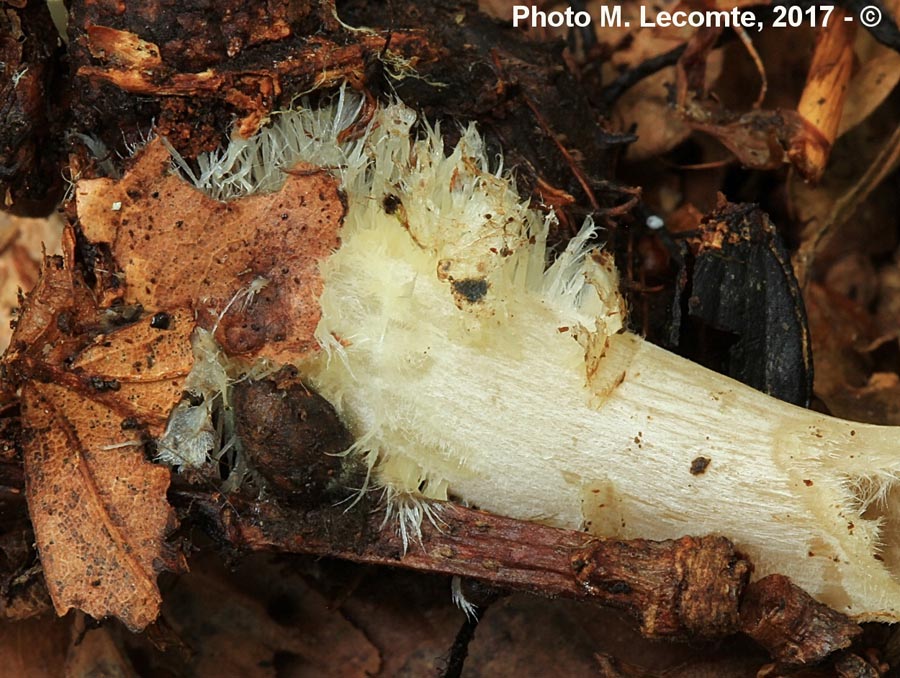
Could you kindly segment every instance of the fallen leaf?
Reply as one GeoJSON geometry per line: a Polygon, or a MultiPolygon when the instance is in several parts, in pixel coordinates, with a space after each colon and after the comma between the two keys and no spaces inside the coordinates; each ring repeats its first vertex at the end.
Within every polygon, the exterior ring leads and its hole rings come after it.
{"type": "Polygon", "coordinates": [[[45,219],[32,219],[0,213],[0,352],[6,348],[12,334],[10,323],[19,304],[18,294],[20,290],[26,293],[32,289],[38,278],[41,265],[43,247],[47,254],[59,254],[62,222],[57,214],[45,219]]]}
{"type": "Polygon", "coordinates": [[[832,168],[818,186],[809,186],[797,175],[791,176],[787,184],[788,199],[793,221],[801,226],[800,244],[794,257],[798,280],[803,284],[808,280],[815,279],[837,259],[855,250],[867,255],[891,253],[896,246],[896,233],[882,226],[895,216],[898,203],[897,195],[888,179],[900,162],[900,129],[892,112],[880,110],[837,141],[831,155],[832,168]]]}
{"type": "Polygon", "coordinates": [[[88,389],[96,391],[99,398],[103,392],[111,392],[108,398],[124,414],[144,424],[153,437],[162,436],[170,411],[181,398],[183,381],[193,363],[190,339],[194,324],[189,312],[182,310],[171,313],[147,314],[139,321],[108,334],[98,335],[91,344],[70,359],[72,373],[79,376],[88,389]]]}
{"type": "Polygon", "coordinates": [[[809,323],[812,351],[815,357],[814,394],[823,401],[833,415],[865,421],[870,419],[852,405],[852,393],[866,384],[871,367],[863,349],[876,337],[871,319],[860,305],[847,298],[812,282],[803,293],[809,323]]]}
{"type": "Polygon", "coordinates": [[[117,616],[131,629],[140,630],[156,618],[161,601],[155,575],[164,568],[178,568],[178,560],[165,544],[165,537],[175,525],[174,515],[165,498],[171,472],[144,459],[143,445],[149,435],[160,435],[168,413],[181,397],[182,384],[193,363],[189,340],[195,324],[188,310],[167,314],[165,324],[151,313],[131,324],[115,327],[122,320],[117,308],[98,309],[72,265],[74,236],[68,230],[64,235],[64,257],[47,257],[39,284],[27,300],[4,362],[7,379],[21,388],[24,464],[28,505],[48,590],[59,615],[74,607],[96,617],[117,616]]]}
{"type": "Polygon", "coordinates": [[[23,387],[23,416],[33,434],[25,445],[25,464],[29,507],[48,588],[58,613],[63,614],[73,606],[99,619],[107,615],[117,615],[131,630],[141,630],[156,618],[161,601],[155,575],[164,567],[164,538],[173,527],[173,514],[164,497],[169,484],[169,469],[146,462],[140,449],[110,447],[110,443],[141,443],[137,432],[122,430],[123,417],[111,408],[63,386],[34,382],[23,387]]]}
{"type": "Polygon", "coordinates": [[[12,372],[6,375],[11,382],[17,381],[16,366],[20,359],[27,355],[40,357],[41,362],[58,365],[86,342],[81,328],[84,324],[93,325],[97,323],[98,311],[84,285],[75,286],[71,264],[66,263],[73,259],[74,237],[67,231],[63,248],[67,255],[46,257],[43,263],[38,283],[23,305],[7,351],[3,357],[4,362],[12,372]]]}
{"type": "Polygon", "coordinates": [[[318,299],[323,288],[317,265],[339,245],[338,233],[344,211],[336,179],[322,170],[289,172],[281,191],[222,202],[210,198],[171,172],[171,158],[161,141],[149,143],[123,180],[98,179],[80,182],[77,189],[78,212],[86,237],[94,243],[107,243],[125,279],[124,286],[111,292],[153,309],[189,308],[198,312],[205,327],[211,329],[221,313],[225,315],[218,324],[217,339],[229,355],[266,357],[285,362],[317,348],[314,332],[320,317],[318,299]],[[249,291],[255,280],[261,287],[253,300],[249,291]],[[244,299],[228,304],[243,292],[244,299]]]}
{"type": "Polygon", "coordinates": [[[900,81],[900,53],[878,44],[878,53],[872,58],[861,65],[860,70],[849,83],[845,105],[838,135],[843,135],[867,118],[887,97],[900,81]]]}
{"type": "Polygon", "coordinates": [[[150,143],[121,182],[102,179],[81,182],[78,187],[79,220],[85,235],[100,252],[105,244],[118,271],[97,270],[98,284],[90,290],[74,267],[75,237],[70,228],[63,234],[63,256],[48,258],[37,286],[25,304],[5,362],[9,381],[21,387],[25,474],[29,509],[50,595],[59,614],[73,607],[98,618],[113,614],[135,631],[155,620],[162,602],[155,578],[162,569],[179,567],[164,541],[176,522],[165,497],[170,471],[144,459],[143,443],[163,433],[169,414],[181,397],[184,380],[193,364],[190,339],[196,313],[216,335],[228,353],[272,358],[315,349],[321,287],[317,263],[339,245],[337,234],[344,211],[336,180],[320,170],[294,171],[279,192],[222,203],[207,197],[171,172],[170,154],[159,141],[150,143]]]}
{"type": "Polygon", "coordinates": [[[678,113],[669,105],[667,86],[674,81],[674,66],[662,70],[642,80],[623,94],[614,107],[613,118],[617,124],[617,129],[630,130],[634,125],[637,141],[629,146],[627,152],[627,160],[641,160],[667,152],[686,139],[692,132],[691,127],[679,117],[678,113]]]}
{"type": "MultiPolygon", "coordinates": [[[[676,77],[675,67],[668,67],[643,79],[624,93],[614,106],[612,117],[617,123],[617,129],[630,130],[634,126],[638,140],[627,148],[627,159],[631,161],[642,160],[668,152],[689,137],[693,130],[669,101],[669,89],[676,77]]],[[[723,71],[723,50],[713,50],[707,62],[707,82],[717,83],[723,71]]]]}
{"type": "Polygon", "coordinates": [[[879,291],[876,308],[875,318],[880,334],[885,335],[896,334],[900,328],[900,267],[897,263],[897,253],[893,260],[882,267],[878,272],[877,287],[879,291]]]}

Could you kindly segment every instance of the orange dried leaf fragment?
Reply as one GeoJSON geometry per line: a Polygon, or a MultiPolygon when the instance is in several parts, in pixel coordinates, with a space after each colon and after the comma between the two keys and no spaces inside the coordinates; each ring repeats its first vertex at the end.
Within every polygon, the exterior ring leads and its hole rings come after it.
{"type": "Polygon", "coordinates": [[[156,619],[162,599],[156,584],[156,574],[165,567],[164,537],[174,526],[174,516],[165,496],[169,483],[169,469],[148,463],[138,449],[115,445],[140,442],[135,432],[122,429],[122,418],[113,408],[57,384],[34,382],[22,388],[23,414],[33,434],[24,449],[29,507],[48,588],[58,613],[63,614],[73,606],[97,618],[113,614],[136,632],[156,619]]]}
{"type": "Polygon", "coordinates": [[[24,436],[23,449],[27,500],[47,585],[58,614],[74,607],[98,618],[114,615],[135,631],[143,628],[157,617],[161,600],[155,577],[159,571],[180,566],[164,539],[175,526],[175,516],[166,499],[170,471],[145,459],[142,446],[148,436],[162,433],[168,413],[181,397],[184,380],[193,365],[190,337],[195,325],[189,311],[173,312],[164,327],[149,313],[130,324],[108,325],[111,314],[117,323],[116,309],[103,309],[95,305],[81,277],[72,270],[74,236],[67,229],[63,242],[64,257],[47,257],[38,285],[25,303],[4,364],[6,379],[20,387],[24,436]]]}
{"type": "Polygon", "coordinates": [[[96,392],[98,397],[114,401],[116,408],[146,426],[153,438],[162,435],[170,412],[181,398],[184,380],[193,363],[190,339],[194,324],[189,311],[182,310],[178,312],[146,315],[140,320],[109,334],[101,335],[71,360],[72,372],[80,376],[85,385],[96,392]],[[110,394],[105,397],[101,395],[104,391],[110,394]]]}
{"type": "Polygon", "coordinates": [[[107,243],[126,282],[113,293],[150,308],[187,308],[198,312],[201,324],[211,330],[220,314],[216,337],[228,355],[294,360],[318,347],[313,334],[320,318],[319,297],[323,289],[318,266],[339,244],[338,235],[345,209],[339,193],[337,180],[321,169],[288,173],[281,191],[222,202],[210,198],[171,172],[171,158],[161,141],[149,143],[123,180],[98,179],[80,182],[77,189],[78,212],[86,237],[94,243],[107,243]]]}

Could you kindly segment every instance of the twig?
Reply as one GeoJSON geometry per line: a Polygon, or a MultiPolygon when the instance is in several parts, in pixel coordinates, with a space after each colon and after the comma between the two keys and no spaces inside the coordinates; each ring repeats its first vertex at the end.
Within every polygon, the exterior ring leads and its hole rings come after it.
{"type": "Polygon", "coordinates": [[[402,539],[390,526],[383,527],[380,512],[342,512],[336,508],[309,511],[286,508],[273,502],[244,502],[188,491],[176,491],[170,498],[204,523],[214,536],[232,547],[337,557],[356,562],[394,566],[440,574],[464,576],[508,589],[589,601],[623,610],[638,620],[645,636],[689,639],[721,637],[742,631],[762,644],[778,662],[813,663],[848,645],[862,630],[846,617],[818,603],[784,577],[773,575],[746,587],[752,567],[724,537],[686,537],[676,540],[600,540],[584,533],[520,521],[437,501],[432,506],[442,517],[440,529],[424,520],[418,545],[404,554],[402,539]]]}
{"type": "Polygon", "coordinates": [[[609,108],[629,89],[640,81],[667,67],[675,65],[685,50],[688,43],[684,43],[669,51],[646,60],[635,67],[624,72],[603,89],[600,95],[600,100],[605,107],[609,108]]]}

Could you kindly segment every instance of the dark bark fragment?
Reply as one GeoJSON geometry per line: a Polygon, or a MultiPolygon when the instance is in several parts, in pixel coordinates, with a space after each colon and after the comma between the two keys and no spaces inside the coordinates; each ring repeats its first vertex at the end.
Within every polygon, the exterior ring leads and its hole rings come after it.
{"type": "Polygon", "coordinates": [[[236,58],[258,46],[276,42],[291,36],[308,35],[320,30],[334,31],[340,29],[334,17],[332,0],[267,0],[263,2],[247,2],[243,0],[218,0],[214,3],[202,0],[174,3],[151,0],[129,0],[125,2],[98,0],[81,0],[72,3],[70,24],[71,50],[78,64],[87,63],[85,29],[90,26],[106,27],[138,34],[142,39],[157,44],[163,60],[176,70],[183,72],[198,72],[227,60],[236,58]]]}
{"type": "MultiPolygon", "coordinates": [[[[158,130],[185,155],[192,157],[204,150],[212,150],[220,144],[223,130],[211,126],[197,137],[197,114],[208,107],[213,111],[225,107],[240,115],[237,130],[244,137],[252,136],[267,120],[270,112],[290,101],[285,91],[297,93],[336,86],[346,81],[361,83],[366,62],[388,49],[396,54],[428,56],[427,45],[421,36],[413,34],[364,35],[347,44],[317,36],[259,51],[254,57],[259,60],[243,66],[238,59],[197,73],[177,71],[160,58],[158,46],[133,33],[94,26],[88,28],[87,37],[90,53],[101,65],[81,65],[76,72],[94,83],[108,82],[129,93],[161,97],[162,112],[158,130]]],[[[416,57],[408,59],[410,67],[418,61],[416,57]]],[[[216,117],[207,115],[213,126],[216,117]]]]}
{"type": "Polygon", "coordinates": [[[808,594],[781,575],[770,575],[748,586],[741,607],[741,630],[769,651],[774,660],[789,664],[811,664],[819,662],[833,652],[848,647],[854,639],[861,634],[862,629],[843,615],[813,600],[808,594]]]}
{"type": "Polygon", "coordinates": [[[81,132],[97,136],[111,149],[122,149],[122,134],[140,137],[155,123],[158,133],[166,137],[187,158],[218,147],[227,137],[236,114],[239,119],[239,132],[246,137],[256,131],[272,110],[293,104],[297,95],[347,82],[361,87],[370,63],[384,59],[410,67],[433,56],[423,36],[410,32],[352,33],[337,21],[332,0],[278,0],[250,3],[233,0],[211,4],[205,0],[165,4],[147,0],[127,3],[75,0],[70,11],[70,55],[80,91],[75,114],[81,132]]]}
{"type": "Polygon", "coordinates": [[[724,636],[736,631],[739,623],[737,606],[751,570],[750,564],[737,553],[729,541],[720,537],[684,537],[678,540],[659,542],[644,540],[594,542],[572,559],[580,582],[596,593],[602,591],[610,596],[604,602],[609,605],[622,608],[641,620],[642,630],[648,636],[688,636],[696,638],[724,636]]]}
{"type": "MultiPolygon", "coordinates": [[[[42,614],[50,609],[51,603],[43,578],[39,558],[34,546],[34,533],[29,519],[24,490],[24,476],[20,465],[4,462],[0,454],[0,619],[19,620],[42,614]]],[[[2,432],[0,432],[0,445],[6,446],[2,432]]]]}
{"type": "MultiPolygon", "coordinates": [[[[34,547],[34,534],[28,516],[23,497],[22,507],[12,515],[5,517],[0,526],[0,619],[13,620],[22,620],[43,614],[52,609],[52,604],[44,579],[39,559],[34,547]]],[[[0,506],[5,513],[13,513],[7,502],[3,502],[0,506]]]]}
{"type": "Polygon", "coordinates": [[[37,0],[16,2],[0,2],[0,209],[27,215],[48,214],[61,194],[62,183],[59,171],[61,136],[65,89],[57,79],[61,58],[60,40],[45,2],[37,0]]]}
{"type": "Polygon", "coordinates": [[[855,654],[847,653],[835,660],[834,665],[836,673],[839,678],[880,678],[884,673],[879,666],[874,666],[861,657],[855,654]]]}
{"type": "Polygon", "coordinates": [[[756,204],[729,203],[722,197],[716,209],[699,219],[694,229],[675,234],[643,228],[629,229],[633,236],[616,243],[617,264],[633,282],[623,289],[632,307],[640,310],[632,319],[632,328],[687,358],[787,402],[807,407],[812,394],[813,369],[811,343],[805,305],[784,241],[766,213],[756,204]]]}
{"type": "Polygon", "coordinates": [[[516,168],[521,192],[537,194],[548,204],[568,207],[573,224],[580,224],[585,213],[602,213],[630,199],[627,191],[610,180],[617,155],[634,138],[610,133],[601,122],[605,111],[596,109],[589,101],[584,88],[563,63],[564,42],[537,43],[524,38],[522,31],[480,13],[475,2],[450,0],[405,5],[348,0],[337,3],[340,16],[351,24],[378,27],[424,28],[431,44],[440,51],[441,59],[420,65],[421,78],[408,78],[396,84],[397,94],[414,108],[423,110],[429,118],[447,120],[443,132],[456,135],[458,120],[475,120],[506,157],[506,165],[516,168]],[[466,92],[465,96],[447,95],[454,92],[466,92]]]}
{"type": "MultiPolygon", "coordinates": [[[[723,365],[713,367],[750,386],[787,402],[807,407],[812,393],[813,368],[808,325],[802,295],[792,268],[789,254],[774,225],[757,205],[728,203],[722,198],[717,209],[702,220],[699,231],[687,239],[693,251],[690,292],[687,301],[687,314],[707,327],[731,335],[732,339],[723,365]]],[[[703,363],[702,356],[692,355],[688,357],[703,363]]]]}

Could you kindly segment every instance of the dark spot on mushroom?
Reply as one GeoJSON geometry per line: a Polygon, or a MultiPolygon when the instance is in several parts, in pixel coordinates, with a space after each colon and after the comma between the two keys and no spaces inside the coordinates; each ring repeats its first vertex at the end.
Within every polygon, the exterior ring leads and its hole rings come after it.
{"type": "Polygon", "coordinates": [[[711,459],[702,456],[698,456],[691,462],[690,471],[691,474],[696,476],[705,473],[711,461],[711,459]]]}
{"type": "Polygon", "coordinates": [[[393,194],[386,194],[383,199],[382,205],[385,213],[391,215],[395,213],[402,204],[401,199],[397,196],[393,194]]]}
{"type": "Polygon", "coordinates": [[[469,278],[452,282],[452,286],[454,294],[473,304],[481,302],[486,294],[489,286],[486,280],[478,278],[469,278]]]}
{"type": "Polygon", "coordinates": [[[807,487],[813,486],[813,481],[809,479],[804,479],[803,482],[807,487]]]}

